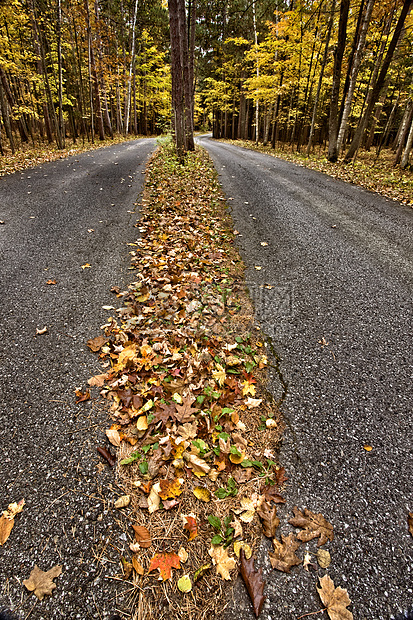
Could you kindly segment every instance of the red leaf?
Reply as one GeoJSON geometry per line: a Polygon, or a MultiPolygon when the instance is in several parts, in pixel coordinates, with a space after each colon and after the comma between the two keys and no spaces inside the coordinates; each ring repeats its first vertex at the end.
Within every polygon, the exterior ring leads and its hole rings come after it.
{"type": "Polygon", "coordinates": [[[194,539],[198,534],[198,525],[195,519],[191,516],[185,516],[185,518],[187,522],[184,526],[185,527],[183,528],[189,532],[189,536],[188,540],[190,541],[194,539]]]}
{"type": "Polygon", "coordinates": [[[158,569],[163,581],[171,578],[172,572],[172,568],[180,569],[180,559],[178,555],[174,553],[165,553],[156,553],[152,559],[149,567],[148,572],[158,569]]]}

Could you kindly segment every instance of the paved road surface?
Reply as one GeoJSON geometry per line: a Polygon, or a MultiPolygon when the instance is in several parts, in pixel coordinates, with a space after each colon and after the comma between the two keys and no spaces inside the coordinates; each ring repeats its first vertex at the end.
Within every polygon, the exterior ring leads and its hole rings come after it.
{"type": "MultiPolygon", "coordinates": [[[[355,620],[380,620],[413,605],[413,537],[408,533],[407,514],[413,511],[413,427],[412,358],[413,210],[332,178],[280,160],[202,137],[200,143],[210,151],[233,213],[235,227],[240,233],[239,248],[248,268],[247,277],[263,329],[270,334],[281,372],[273,371],[273,391],[282,404],[287,428],[280,458],[289,476],[286,508],[281,511],[284,535],[293,528],[285,522],[294,505],[322,513],[334,526],[335,540],[327,545],[333,560],[327,571],[337,585],[348,589],[355,620]],[[274,288],[259,288],[267,284],[274,288]]],[[[270,569],[265,544],[259,553],[267,581],[267,600],[261,618],[267,620],[289,620],[322,608],[316,591],[317,573],[295,566],[288,575],[270,569]]],[[[247,619],[253,617],[242,584],[237,589],[238,599],[227,617],[247,619]]],[[[309,543],[308,548],[315,553],[317,547],[309,543]]]]}
{"type": "Polygon", "coordinates": [[[85,386],[88,378],[101,370],[84,343],[96,335],[110,313],[101,306],[116,304],[116,299],[110,291],[110,285],[124,285],[129,263],[127,242],[136,240],[134,205],[142,188],[144,165],[155,144],[153,140],[140,140],[113,146],[44,165],[0,179],[0,219],[6,222],[0,226],[0,282],[1,286],[0,367],[0,509],[5,509],[10,502],[25,498],[26,508],[17,518],[11,536],[0,552],[0,604],[11,606],[25,618],[37,600],[20,583],[29,576],[35,562],[44,571],[60,563],[64,572],[56,580],[57,587],[53,594],[37,604],[30,615],[30,620],[107,618],[106,611],[116,608],[116,582],[105,577],[119,572],[118,553],[114,551],[113,564],[99,560],[100,554],[111,556],[110,541],[116,546],[126,543],[102,497],[117,497],[107,488],[114,480],[107,467],[99,474],[96,447],[104,441],[102,431],[107,425],[106,414],[92,409],[90,403],[74,406],[74,387],[85,386]],[[35,337],[36,329],[46,327],[49,333],[35,337]],[[57,280],[57,285],[46,285],[47,280],[57,280]],[[92,267],[82,269],[88,262],[92,267]]]}

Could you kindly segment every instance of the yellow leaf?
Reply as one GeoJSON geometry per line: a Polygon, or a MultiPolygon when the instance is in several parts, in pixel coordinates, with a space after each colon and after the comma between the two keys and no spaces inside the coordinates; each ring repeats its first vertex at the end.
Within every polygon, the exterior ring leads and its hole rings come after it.
{"type": "Polygon", "coordinates": [[[82,269],[91,268],[91,265],[88,263],[85,264],[81,266],[82,269]]]}
{"type": "Polygon", "coordinates": [[[367,445],[367,444],[363,446],[365,450],[369,452],[373,450],[371,449],[373,449],[371,445],[367,445]]]}
{"type": "Polygon", "coordinates": [[[160,480],[159,484],[160,488],[158,492],[160,498],[163,500],[176,497],[182,494],[181,486],[183,482],[183,478],[176,478],[173,480],[167,480],[169,479],[160,480]]]}
{"type": "Polygon", "coordinates": [[[143,430],[147,430],[148,426],[147,417],[144,415],[138,418],[136,426],[137,429],[143,431],[143,430]]]}
{"type": "Polygon", "coordinates": [[[145,572],[143,567],[140,563],[136,557],[137,556],[132,556],[132,565],[135,571],[138,575],[144,575],[144,571],[145,572]]]}
{"type": "Polygon", "coordinates": [[[252,395],[250,396],[255,396],[256,390],[255,391],[255,387],[253,384],[246,380],[244,380],[243,383],[243,388],[242,392],[245,397],[248,394],[252,395]]]}
{"type": "Polygon", "coordinates": [[[221,364],[216,364],[216,366],[217,370],[212,373],[214,380],[218,383],[220,387],[223,387],[226,377],[226,373],[224,369],[221,364]]]}
{"type": "Polygon", "coordinates": [[[179,590],[184,593],[190,592],[192,588],[192,584],[189,575],[184,575],[178,580],[177,585],[179,590]]]}
{"type": "Polygon", "coordinates": [[[193,493],[198,500],[205,502],[209,502],[211,499],[211,494],[209,490],[207,488],[203,487],[196,487],[193,489],[193,493]]]}
{"type": "Polygon", "coordinates": [[[240,553],[241,549],[244,549],[244,552],[246,559],[250,559],[252,554],[252,550],[250,546],[246,543],[242,541],[235,541],[234,544],[234,552],[238,559],[240,557],[240,553]]]}
{"type": "Polygon", "coordinates": [[[160,501],[159,491],[161,490],[158,482],[157,484],[153,485],[150,491],[149,495],[147,499],[148,503],[148,508],[150,515],[159,509],[160,501]]]}

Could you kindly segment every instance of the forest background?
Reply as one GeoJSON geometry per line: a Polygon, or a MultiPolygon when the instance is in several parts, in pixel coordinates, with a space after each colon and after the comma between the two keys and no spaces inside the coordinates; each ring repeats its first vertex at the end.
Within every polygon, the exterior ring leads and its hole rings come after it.
{"type": "Polygon", "coordinates": [[[177,120],[171,113],[171,50],[169,20],[179,8],[184,9],[184,31],[190,64],[191,111],[195,130],[212,130],[214,137],[249,140],[308,154],[323,153],[331,163],[342,157],[347,163],[366,151],[391,153],[391,163],[406,170],[413,143],[413,41],[411,9],[412,0],[211,0],[175,0],[168,5],[160,0],[0,0],[0,152],[3,157],[25,147],[53,144],[60,150],[72,144],[102,142],[106,138],[167,133],[177,120]]]}

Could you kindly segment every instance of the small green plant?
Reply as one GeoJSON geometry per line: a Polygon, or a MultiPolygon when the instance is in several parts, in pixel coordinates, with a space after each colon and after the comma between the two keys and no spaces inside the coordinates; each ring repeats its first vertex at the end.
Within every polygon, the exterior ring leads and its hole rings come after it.
{"type": "Polygon", "coordinates": [[[233,539],[234,529],[230,525],[233,517],[232,514],[227,515],[222,521],[217,517],[213,515],[208,516],[208,521],[215,531],[216,532],[211,541],[211,544],[216,545],[222,545],[227,548],[231,543],[233,539]]]}
{"type": "Polygon", "coordinates": [[[215,491],[215,495],[220,499],[224,499],[230,496],[236,496],[238,492],[238,489],[235,482],[234,478],[230,477],[228,480],[227,487],[223,487],[219,488],[215,491]]]}

